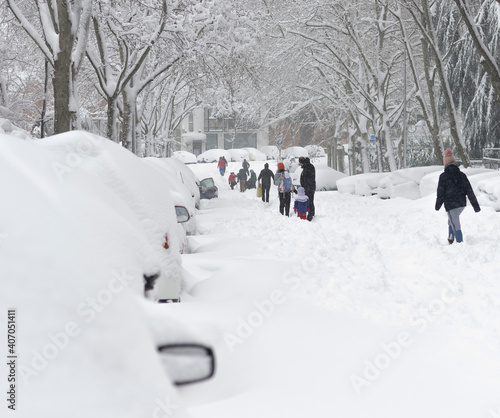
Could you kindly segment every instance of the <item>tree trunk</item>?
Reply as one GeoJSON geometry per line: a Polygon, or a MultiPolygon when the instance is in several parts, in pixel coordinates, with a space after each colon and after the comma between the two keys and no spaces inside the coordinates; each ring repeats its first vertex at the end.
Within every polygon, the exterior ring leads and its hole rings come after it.
{"type": "Polygon", "coordinates": [[[429,7],[428,0],[422,0],[426,25],[429,30],[429,35],[432,41],[431,50],[434,52],[436,68],[440,81],[449,119],[450,133],[453,139],[456,149],[456,153],[462,161],[464,167],[468,167],[470,164],[468,156],[465,151],[465,146],[458,125],[456,111],[449,83],[445,71],[443,59],[439,50],[436,33],[432,21],[429,7]]]}
{"type": "Polygon", "coordinates": [[[63,0],[57,0],[58,11],[59,15],[59,43],[60,51],[57,55],[54,64],[53,88],[54,90],[54,134],[66,132],[71,130],[72,118],[70,106],[70,102],[72,81],[71,79],[72,53],[74,38],[72,31],[70,12],[67,7],[67,2],[63,0]]]}

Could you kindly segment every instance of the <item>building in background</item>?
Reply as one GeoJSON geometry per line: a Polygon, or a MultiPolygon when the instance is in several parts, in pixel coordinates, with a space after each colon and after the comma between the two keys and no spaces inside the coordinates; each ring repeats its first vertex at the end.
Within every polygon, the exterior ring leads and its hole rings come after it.
{"type": "Polygon", "coordinates": [[[209,109],[198,108],[194,110],[181,122],[179,136],[181,140],[181,150],[187,151],[197,155],[211,149],[226,149],[250,147],[258,148],[269,144],[269,131],[267,127],[262,128],[251,122],[240,121],[236,121],[232,118],[213,117],[209,109]]]}

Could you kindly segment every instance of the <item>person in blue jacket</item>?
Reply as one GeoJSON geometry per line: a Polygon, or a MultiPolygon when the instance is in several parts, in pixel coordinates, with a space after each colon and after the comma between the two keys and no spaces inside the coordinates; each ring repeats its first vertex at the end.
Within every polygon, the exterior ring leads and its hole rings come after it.
{"type": "Polygon", "coordinates": [[[458,244],[463,241],[463,235],[460,222],[460,215],[465,208],[467,196],[476,213],[481,210],[468,178],[459,168],[459,163],[455,161],[451,149],[445,150],[444,163],[445,167],[444,172],[440,175],[437,190],[437,195],[435,207],[436,212],[440,209],[443,204],[448,215],[448,240],[449,244],[453,243],[456,238],[458,244]]]}
{"type": "Polygon", "coordinates": [[[305,189],[302,187],[298,187],[298,194],[295,199],[294,206],[294,211],[300,219],[307,219],[307,215],[310,209],[310,204],[308,196],[305,195],[305,189]]]}

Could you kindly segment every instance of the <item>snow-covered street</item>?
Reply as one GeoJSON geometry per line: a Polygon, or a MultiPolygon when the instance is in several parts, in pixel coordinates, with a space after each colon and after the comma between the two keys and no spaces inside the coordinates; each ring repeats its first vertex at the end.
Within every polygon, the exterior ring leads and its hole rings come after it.
{"type": "Polygon", "coordinates": [[[316,216],[312,223],[295,218],[285,218],[279,214],[276,189],[272,188],[270,205],[264,204],[252,189],[244,193],[229,190],[224,178],[216,177],[211,163],[193,167],[215,177],[219,187],[219,199],[204,201],[198,216],[198,227],[203,234],[189,238],[192,253],[183,255],[183,265],[195,284],[190,294],[175,309],[202,321],[216,348],[219,363],[216,377],[211,381],[183,389],[181,393],[194,417],[384,417],[498,417],[500,378],[500,304],[498,275],[500,236],[497,213],[486,207],[477,215],[469,205],[462,216],[465,244],[449,246],[446,240],[447,221],[445,211],[434,212],[434,195],[417,200],[368,198],[333,192],[316,193],[316,216]]]}

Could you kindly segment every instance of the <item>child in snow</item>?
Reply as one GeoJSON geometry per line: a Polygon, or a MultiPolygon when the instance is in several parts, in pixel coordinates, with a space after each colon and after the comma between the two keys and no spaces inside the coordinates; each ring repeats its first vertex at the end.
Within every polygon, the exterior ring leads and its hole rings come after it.
{"type": "Polygon", "coordinates": [[[298,194],[295,199],[294,207],[294,211],[300,219],[307,219],[307,215],[310,209],[310,204],[308,196],[305,195],[305,190],[303,187],[299,187],[298,190],[298,194]]]}
{"type": "Polygon", "coordinates": [[[228,181],[231,187],[231,190],[234,190],[234,186],[237,184],[236,180],[236,176],[234,172],[231,172],[229,176],[228,181]]]}
{"type": "Polygon", "coordinates": [[[466,205],[466,195],[476,212],[480,212],[480,207],[467,177],[459,168],[459,164],[455,160],[451,150],[446,149],[444,159],[444,172],[440,175],[438,184],[435,210],[438,211],[444,203],[445,210],[448,214],[448,223],[449,227],[448,234],[448,240],[449,244],[453,243],[456,238],[458,244],[463,241],[463,236],[459,218],[466,205]]]}

